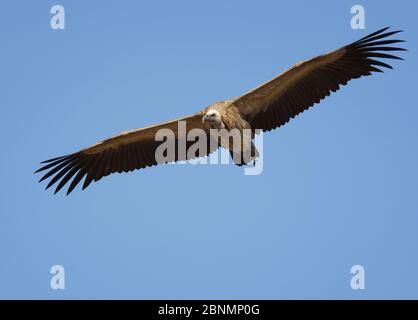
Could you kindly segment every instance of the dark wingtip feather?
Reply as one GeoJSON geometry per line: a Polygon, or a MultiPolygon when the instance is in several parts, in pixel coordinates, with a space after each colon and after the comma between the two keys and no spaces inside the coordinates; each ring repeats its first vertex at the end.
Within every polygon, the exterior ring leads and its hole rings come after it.
{"type": "Polygon", "coordinates": [[[80,170],[76,176],[72,181],[68,189],[66,195],[69,195],[78,184],[82,178],[85,174],[86,173],[82,170],[80,170]]]}
{"type": "Polygon", "coordinates": [[[368,57],[367,62],[371,64],[371,65],[375,65],[383,67],[390,69],[394,69],[393,68],[392,66],[381,61],[376,60],[372,59],[369,59],[368,57]]]}
{"type": "Polygon", "coordinates": [[[94,179],[90,177],[89,179],[89,176],[87,176],[84,181],[82,188],[82,190],[84,190],[90,185],[93,180],[94,179]]]}
{"type": "Polygon", "coordinates": [[[362,38],[355,42],[356,43],[358,43],[364,40],[366,40],[382,33],[391,28],[392,27],[387,27],[383,28],[379,30],[377,30],[377,31],[365,36],[365,37],[362,38]]]}
{"type": "Polygon", "coordinates": [[[61,156],[59,157],[58,157],[42,161],[43,162],[39,162],[42,164],[49,163],[63,158],[64,157],[66,156],[61,156]]]}
{"type": "Polygon", "coordinates": [[[51,180],[45,188],[45,190],[49,189],[55,182],[54,180],[51,180]]]}
{"type": "Polygon", "coordinates": [[[393,55],[382,53],[375,52],[371,52],[366,55],[369,57],[373,57],[389,59],[404,60],[402,57],[400,57],[393,55]]]}
{"type": "Polygon", "coordinates": [[[384,71],[376,67],[370,66],[369,69],[374,72],[384,73],[384,71]]]}

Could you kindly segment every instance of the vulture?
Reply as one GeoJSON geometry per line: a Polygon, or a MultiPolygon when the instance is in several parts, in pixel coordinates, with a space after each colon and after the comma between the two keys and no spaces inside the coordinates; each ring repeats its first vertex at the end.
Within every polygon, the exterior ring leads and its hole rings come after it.
{"type": "MultiPolygon", "coordinates": [[[[388,26],[334,51],[298,63],[283,73],[236,98],[215,103],[192,115],[155,125],[124,132],[74,153],[40,162],[44,165],[34,173],[45,171],[39,182],[51,178],[45,189],[57,183],[55,194],[68,183],[67,195],[85,178],[82,187],[84,191],[91,183],[113,173],[127,172],[160,164],[156,159],[156,150],[163,142],[155,138],[160,129],[172,130],[175,143],[183,143],[187,149],[192,145],[190,141],[183,141],[179,133],[179,122],[185,123],[187,133],[194,129],[199,129],[209,133],[213,129],[238,129],[240,133],[245,129],[252,130],[251,140],[258,131],[269,131],[284,125],[290,120],[331,94],[351,80],[370,75],[375,72],[383,72],[382,68],[393,68],[381,60],[386,59],[403,59],[390,53],[397,51],[406,51],[406,49],[391,45],[405,41],[390,37],[402,31],[390,31],[388,26]]],[[[185,156],[176,151],[173,161],[187,160],[209,154],[221,146],[231,149],[218,142],[214,145],[210,144],[205,154],[189,153],[185,156]]],[[[248,164],[244,160],[238,161],[233,161],[238,165],[248,164]]],[[[257,153],[251,141],[251,154],[257,153]]],[[[250,159],[255,161],[257,155],[250,159]]]]}

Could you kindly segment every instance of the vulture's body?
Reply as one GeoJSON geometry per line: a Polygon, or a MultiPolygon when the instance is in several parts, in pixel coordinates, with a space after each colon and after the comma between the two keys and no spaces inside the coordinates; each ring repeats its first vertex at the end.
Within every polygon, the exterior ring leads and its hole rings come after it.
{"type": "MultiPolygon", "coordinates": [[[[216,103],[193,115],[163,123],[122,133],[75,153],[65,156],[44,161],[45,165],[35,172],[48,170],[40,181],[51,178],[47,188],[58,182],[55,192],[59,191],[65,184],[71,180],[67,193],[68,195],[84,177],[83,190],[93,181],[98,181],[103,177],[115,172],[126,172],[159,164],[155,156],[156,149],[162,142],[156,140],[156,134],[161,129],[168,129],[174,131],[177,144],[179,139],[178,126],[180,121],[187,124],[187,132],[196,129],[205,130],[210,137],[210,129],[238,130],[242,132],[246,129],[252,130],[252,138],[256,130],[269,131],[285,124],[292,118],[315,104],[353,79],[370,75],[374,72],[382,72],[379,67],[393,68],[380,59],[402,59],[388,52],[406,50],[390,45],[404,41],[400,40],[385,39],[401,31],[386,32],[388,27],[369,35],[353,43],[331,52],[297,64],[282,74],[235,99],[216,103]]],[[[208,146],[206,155],[215,150],[218,146],[208,146]]],[[[186,159],[176,154],[175,161],[186,159]]],[[[203,154],[194,154],[185,158],[190,159],[203,154]]],[[[190,147],[191,143],[186,141],[186,148],[190,147]]],[[[222,147],[230,148],[228,143],[222,147]]],[[[241,161],[238,165],[246,164],[241,161]]],[[[248,147],[254,147],[252,143],[248,147]]]]}

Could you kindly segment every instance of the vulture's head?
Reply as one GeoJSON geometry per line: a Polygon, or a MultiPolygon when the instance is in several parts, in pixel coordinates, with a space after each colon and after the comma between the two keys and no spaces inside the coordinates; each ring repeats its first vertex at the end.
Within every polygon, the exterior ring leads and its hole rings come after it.
{"type": "Polygon", "coordinates": [[[211,129],[221,129],[225,128],[221,115],[217,110],[211,109],[206,113],[202,119],[202,123],[206,128],[211,129]]]}

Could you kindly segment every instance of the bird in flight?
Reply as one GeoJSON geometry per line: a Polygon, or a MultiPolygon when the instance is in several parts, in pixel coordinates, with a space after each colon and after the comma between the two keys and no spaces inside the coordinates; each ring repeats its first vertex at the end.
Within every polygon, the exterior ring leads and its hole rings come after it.
{"type": "MultiPolygon", "coordinates": [[[[381,59],[403,59],[390,53],[394,51],[407,51],[391,45],[405,41],[389,38],[402,31],[388,31],[389,28],[384,28],[329,53],[298,63],[273,79],[236,98],[216,103],[192,115],[159,124],[125,132],[68,155],[43,161],[43,166],[34,173],[46,171],[39,182],[51,178],[46,189],[57,183],[55,194],[66,184],[71,181],[67,191],[67,195],[72,192],[79,182],[85,177],[82,187],[83,191],[93,181],[98,181],[103,177],[116,172],[127,172],[159,164],[155,156],[156,150],[162,142],[156,140],[156,134],[161,129],[168,129],[174,132],[175,143],[180,143],[179,122],[184,122],[187,126],[187,133],[194,129],[204,130],[210,136],[210,129],[237,129],[241,132],[246,129],[254,133],[258,130],[269,131],[284,125],[290,120],[339,89],[341,85],[346,85],[350,80],[370,75],[374,72],[382,72],[381,68],[393,68],[381,59]]],[[[209,147],[204,155],[194,153],[181,156],[176,152],[174,161],[186,160],[207,155],[221,146],[227,147],[218,143],[215,148],[209,147]]],[[[191,141],[185,141],[186,148],[191,147],[191,141]]],[[[236,165],[248,164],[241,159],[236,165]]],[[[254,149],[252,142],[250,147],[254,149]]]]}

